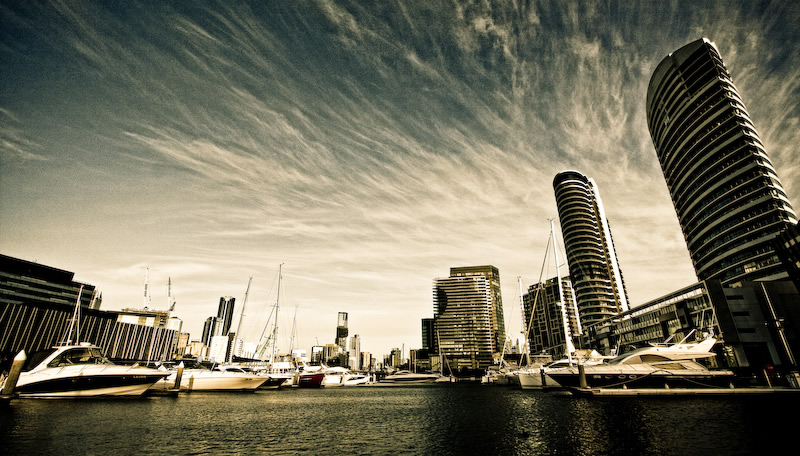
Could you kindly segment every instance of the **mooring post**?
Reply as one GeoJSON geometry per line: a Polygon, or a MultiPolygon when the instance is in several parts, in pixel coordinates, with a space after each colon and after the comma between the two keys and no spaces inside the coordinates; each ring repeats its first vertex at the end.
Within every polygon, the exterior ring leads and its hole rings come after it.
{"type": "Polygon", "coordinates": [[[8,377],[7,377],[0,395],[5,396],[11,396],[14,392],[21,370],[27,358],[24,350],[22,350],[14,357],[12,364],[8,377]]]}
{"type": "Polygon", "coordinates": [[[578,368],[580,387],[582,389],[586,389],[588,388],[588,384],[586,378],[585,370],[583,364],[578,364],[578,368]]]}
{"type": "Polygon", "coordinates": [[[178,390],[180,389],[182,377],[184,369],[184,364],[182,361],[177,367],[175,384],[174,384],[173,388],[178,390]]]}

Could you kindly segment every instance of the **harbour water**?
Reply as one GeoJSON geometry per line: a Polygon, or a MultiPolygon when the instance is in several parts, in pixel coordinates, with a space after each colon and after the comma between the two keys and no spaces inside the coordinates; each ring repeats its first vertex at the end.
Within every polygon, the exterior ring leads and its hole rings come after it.
{"type": "Polygon", "coordinates": [[[353,387],[321,389],[286,389],[248,393],[196,393],[128,400],[14,400],[0,408],[0,455],[30,454],[229,454],[246,455],[340,454],[509,455],[737,455],[768,454],[797,444],[799,394],[731,397],[575,397],[549,392],[470,384],[353,387]]]}

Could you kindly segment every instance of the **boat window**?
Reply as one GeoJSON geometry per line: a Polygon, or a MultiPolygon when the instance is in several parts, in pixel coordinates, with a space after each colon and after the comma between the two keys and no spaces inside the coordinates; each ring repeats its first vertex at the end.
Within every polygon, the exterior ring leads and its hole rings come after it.
{"type": "Polygon", "coordinates": [[[649,354],[645,354],[640,356],[641,360],[640,362],[649,363],[658,363],[667,361],[671,361],[670,359],[660,355],[649,354]]]}
{"type": "Polygon", "coordinates": [[[100,364],[107,363],[99,349],[92,347],[80,347],[66,350],[52,360],[48,365],[48,367],[57,367],[78,364],[100,364]]]}
{"type": "Polygon", "coordinates": [[[688,368],[684,365],[680,363],[676,362],[669,362],[667,363],[657,363],[657,367],[659,368],[666,369],[670,369],[674,370],[679,369],[686,369],[688,368]]]}
{"type": "Polygon", "coordinates": [[[626,364],[658,363],[660,362],[671,361],[670,359],[660,355],[650,354],[644,354],[640,355],[635,355],[628,357],[619,357],[612,360],[608,362],[609,365],[626,364]]]}

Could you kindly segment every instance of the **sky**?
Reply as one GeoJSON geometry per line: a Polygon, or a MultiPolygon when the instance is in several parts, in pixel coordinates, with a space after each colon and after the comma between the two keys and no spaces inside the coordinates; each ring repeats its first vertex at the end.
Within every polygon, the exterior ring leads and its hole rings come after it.
{"type": "Polygon", "coordinates": [[[334,342],[337,312],[348,312],[350,334],[360,335],[363,349],[379,357],[393,348],[421,347],[420,319],[433,317],[432,280],[448,276],[450,267],[492,265],[499,268],[507,333],[521,331],[518,276],[525,287],[556,273],[545,257],[551,218],[558,218],[551,181],[558,172],[573,168],[595,179],[603,199],[631,303],[637,306],[697,282],[646,124],[645,97],[652,70],[672,51],[703,36],[716,43],[792,203],[800,206],[800,3],[783,1],[441,1],[317,1],[128,2],[16,1],[0,3],[0,253],[75,272],[75,279],[98,287],[106,310],[143,306],[144,275],[148,275],[151,308],[166,309],[168,280],[177,303],[174,313],[196,339],[206,318],[216,314],[220,296],[235,296],[239,305],[247,298],[241,332],[247,340],[258,341],[277,302],[279,343],[286,350],[294,326],[296,348],[334,342]],[[278,267],[282,269],[281,296],[277,296],[278,267]]]}

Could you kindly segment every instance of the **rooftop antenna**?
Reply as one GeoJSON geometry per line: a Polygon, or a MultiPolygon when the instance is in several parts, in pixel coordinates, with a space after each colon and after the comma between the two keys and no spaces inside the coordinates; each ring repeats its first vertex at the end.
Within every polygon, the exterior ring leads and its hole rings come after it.
{"type": "Polygon", "coordinates": [[[149,276],[149,268],[146,268],[144,283],[143,305],[143,309],[148,309],[149,305],[149,294],[148,290],[149,276]]]}
{"type": "Polygon", "coordinates": [[[174,310],[176,302],[173,297],[172,293],[171,284],[171,277],[169,277],[168,280],[168,306],[169,312],[175,311],[174,310]]]}

